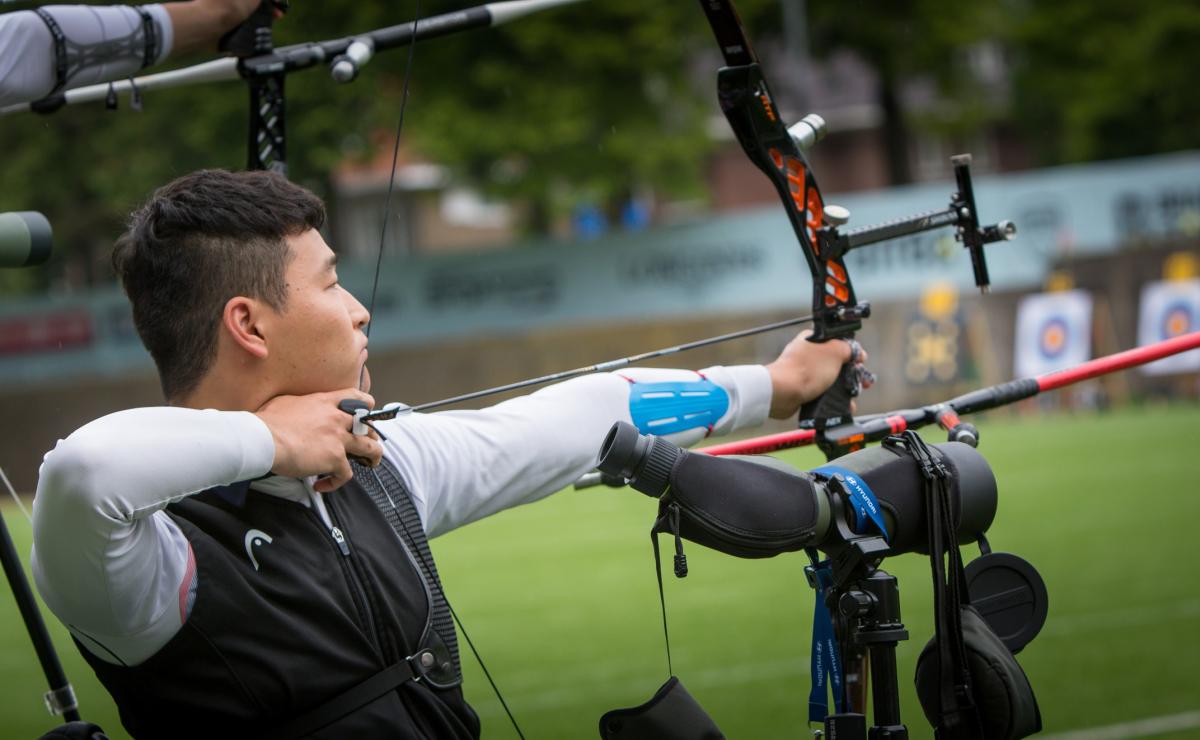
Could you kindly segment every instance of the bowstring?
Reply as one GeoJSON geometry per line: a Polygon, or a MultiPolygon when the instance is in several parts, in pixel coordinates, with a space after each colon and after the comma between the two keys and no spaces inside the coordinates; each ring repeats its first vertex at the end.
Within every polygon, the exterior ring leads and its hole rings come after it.
{"type": "MultiPolygon", "coordinates": [[[[398,156],[406,109],[409,97],[410,84],[418,30],[421,16],[420,7],[420,0],[414,0],[414,16],[412,38],[409,48],[401,94],[401,104],[393,147],[391,166],[385,199],[381,232],[375,270],[368,308],[370,318],[363,334],[369,339],[373,319],[390,212],[390,204],[394,190],[395,176],[398,163],[398,156]]],[[[524,735],[474,644],[471,640],[458,616],[449,605],[447,599],[447,606],[456,624],[485,675],[518,736],[524,740],[524,735]]],[[[359,389],[362,391],[366,373],[366,364],[360,372],[359,389]]]]}
{"type": "Polygon", "coordinates": [[[0,479],[19,509],[26,519],[32,523],[31,516],[21,500],[7,476],[2,468],[0,468],[0,479]]]}
{"type": "MultiPolygon", "coordinates": [[[[394,141],[388,184],[385,198],[380,239],[368,308],[369,319],[363,333],[369,340],[373,319],[390,212],[390,205],[394,189],[396,171],[398,164],[398,155],[409,95],[411,77],[421,15],[420,0],[415,0],[412,39],[409,47],[401,93],[401,103],[394,141]]],[[[366,372],[366,364],[360,371],[359,389],[363,390],[366,372]]]]}

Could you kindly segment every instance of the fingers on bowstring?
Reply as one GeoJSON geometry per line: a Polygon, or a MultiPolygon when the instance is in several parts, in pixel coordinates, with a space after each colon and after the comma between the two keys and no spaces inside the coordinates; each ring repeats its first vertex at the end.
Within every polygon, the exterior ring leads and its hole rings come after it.
{"type": "Polygon", "coordinates": [[[380,463],[382,456],[382,445],[377,438],[366,435],[354,436],[346,445],[346,453],[351,459],[360,464],[369,467],[375,467],[380,463]]]}

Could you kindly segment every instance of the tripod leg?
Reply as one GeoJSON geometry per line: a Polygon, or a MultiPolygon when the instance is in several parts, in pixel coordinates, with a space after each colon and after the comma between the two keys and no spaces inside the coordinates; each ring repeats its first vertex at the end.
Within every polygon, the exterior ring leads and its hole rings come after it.
{"type": "Polygon", "coordinates": [[[861,648],[851,647],[846,650],[844,666],[844,678],[849,711],[865,715],[867,711],[867,703],[870,665],[866,651],[861,648]]]}
{"type": "Polygon", "coordinates": [[[62,715],[66,721],[79,721],[80,717],[73,690],[65,675],[45,625],[2,514],[0,514],[0,560],[40,663],[50,688],[45,697],[48,707],[53,713],[62,715]]]}
{"type": "Polygon", "coordinates": [[[862,580],[859,585],[873,596],[873,607],[865,628],[858,635],[868,647],[872,675],[873,721],[868,734],[869,740],[908,740],[907,728],[901,722],[897,667],[895,650],[899,641],[907,639],[908,635],[901,618],[897,579],[884,571],[876,570],[870,577],[862,580]]]}
{"type": "Polygon", "coordinates": [[[873,723],[869,733],[870,740],[907,740],[907,731],[900,718],[900,707],[898,691],[898,675],[895,652],[895,643],[873,646],[869,651],[872,670],[875,679],[873,685],[873,723]]]}

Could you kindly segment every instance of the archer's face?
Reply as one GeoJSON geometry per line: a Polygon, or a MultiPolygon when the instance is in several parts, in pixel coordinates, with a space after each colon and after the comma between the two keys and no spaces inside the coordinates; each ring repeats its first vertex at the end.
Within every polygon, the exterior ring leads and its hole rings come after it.
{"type": "Polygon", "coordinates": [[[284,310],[276,315],[270,343],[270,360],[280,393],[299,395],[357,387],[367,358],[367,339],[362,330],[370,319],[367,310],[339,284],[336,269],[336,257],[317,230],[309,230],[299,235],[287,238],[292,257],[286,272],[288,296],[284,310]]]}

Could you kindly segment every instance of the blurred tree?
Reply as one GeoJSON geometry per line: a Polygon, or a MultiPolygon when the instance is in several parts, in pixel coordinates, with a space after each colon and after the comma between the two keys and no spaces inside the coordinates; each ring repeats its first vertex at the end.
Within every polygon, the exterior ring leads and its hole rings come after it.
{"type": "MultiPolygon", "coordinates": [[[[527,17],[510,25],[419,43],[415,49],[414,78],[404,135],[408,145],[486,191],[530,204],[535,230],[583,199],[607,205],[648,187],[677,196],[701,194],[702,157],[709,146],[705,113],[713,111],[710,75],[702,91],[689,84],[687,64],[697,46],[716,53],[698,4],[684,1],[647,7],[635,0],[608,0],[527,17]]],[[[5,155],[0,171],[0,210],[41,209],[51,217],[56,230],[56,257],[38,285],[78,286],[111,279],[106,257],[124,215],[158,185],[198,167],[244,167],[246,91],[238,82],[148,92],[142,112],[106,112],[100,104],[72,106],[46,117],[25,114],[0,118],[0,135],[5,155]]],[[[287,85],[290,176],[320,193],[326,193],[329,171],[341,160],[372,156],[371,142],[392,143],[407,52],[398,50],[376,56],[353,85],[335,85],[320,68],[289,76],[287,85]]],[[[409,20],[414,4],[300,3],[276,27],[276,45],[349,34],[409,20]]],[[[470,5],[469,1],[422,3],[420,13],[427,16],[470,5]]],[[[775,6],[771,0],[745,0],[750,11],[775,6]]]]}
{"type": "MultiPolygon", "coordinates": [[[[605,0],[531,16],[511,25],[418,43],[405,139],[410,149],[450,167],[458,178],[492,194],[528,205],[530,229],[537,232],[581,203],[613,208],[631,195],[652,190],[670,198],[702,196],[704,159],[712,144],[706,128],[716,114],[713,74],[720,57],[695,0],[646,5],[635,0],[605,0]]],[[[997,107],[973,82],[965,51],[981,38],[1001,37],[1016,65],[1016,102],[1009,113],[1026,127],[1046,162],[1137,154],[1199,145],[1200,101],[1191,93],[1187,76],[1196,66],[1200,11],[1197,0],[1131,6],[1118,0],[1072,0],[1051,4],[996,0],[968,4],[926,0],[854,0],[842,3],[808,0],[808,25],[816,54],[852,48],[877,69],[894,182],[909,180],[906,117],[898,92],[902,82],[919,76],[937,80],[956,105],[939,126],[975,126],[997,107]]],[[[48,271],[0,279],[19,289],[78,286],[111,280],[106,254],[125,214],[158,185],[196,168],[245,166],[246,91],[237,81],[148,93],[143,112],[106,112],[100,104],[69,107],[51,116],[20,115],[0,118],[0,210],[40,209],[54,221],[58,253],[48,271]]],[[[320,68],[291,76],[287,82],[291,177],[321,193],[328,193],[329,172],[341,161],[375,155],[374,145],[391,145],[407,53],[399,50],[378,55],[354,84],[336,86],[320,68]]],[[[338,36],[409,20],[414,4],[300,3],[276,28],[277,44],[338,36]]],[[[738,0],[738,7],[760,47],[782,34],[782,0],[738,0]]],[[[470,0],[421,4],[425,16],[469,5],[470,0]]]]}
{"type": "Polygon", "coordinates": [[[494,195],[519,199],[530,205],[530,230],[540,231],[582,201],[611,209],[634,193],[648,189],[678,197],[702,194],[703,156],[711,145],[704,126],[711,105],[688,80],[688,64],[699,45],[713,46],[699,6],[695,1],[647,4],[638,0],[607,0],[602,3],[587,3],[522,21],[483,38],[463,35],[427,52],[425,63],[417,63],[419,105],[414,105],[412,135],[421,150],[475,182],[494,195]],[[439,87],[453,94],[433,94],[439,87]],[[443,63],[430,63],[435,53],[443,63]]]}
{"type": "Polygon", "coordinates": [[[1045,163],[1113,158],[1200,147],[1200,101],[1193,76],[1200,67],[1200,2],[1190,0],[1132,3],[1121,0],[1063,0],[1053,3],[1014,4],[1015,18],[1009,40],[1015,59],[1015,117],[1028,132],[1028,140],[1045,163]]]}
{"type": "Polygon", "coordinates": [[[910,113],[904,109],[901,93],[904,83],[916,79],[935,79],[946,98],[957,102],[948,121],[945,110],[941,111],[939,126],[953,128],[966,122],[953,120],[963,115],[975,126],[984,102],[979,95],[965,57],[970,47],[998,31],[998,5],[994,2],[955,3],[942,0],[852,0],[848,2],[820,2],[809,0],[811,43],[815,55],[826,56],[840,50],[852,50],[875,71],[878,77],[877,101],[882,117],[882,129],[891,184],[902,184],[912,181],[910,165],[910,113]]]}

